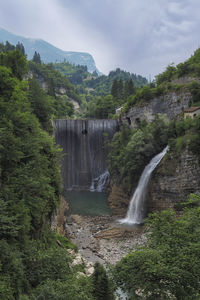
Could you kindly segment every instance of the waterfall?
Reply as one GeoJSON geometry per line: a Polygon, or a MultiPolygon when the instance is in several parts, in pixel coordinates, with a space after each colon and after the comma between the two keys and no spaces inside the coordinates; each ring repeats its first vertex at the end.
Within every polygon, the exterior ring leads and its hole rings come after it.
{"type": "Polygon", "coordinates": [[[101,192],[108,186],[110,178],[110,173],[107,171],[105,171],[105,172],[96,178],[95,177],[92,181],[92,183],[90,187],[90,191],[92,192],[97,191],[97,192],[101,192]]]}
{"type": "Polygon", "coordinates": [[[150,179],[152,173],[157,166],[165,155],[168,149],[168,145],[162,152],[156,155],[144,169],[139,181],[138,185],[130,202],[126,217],[118,222],[125,224],[141,224],[144,217],[145,211],[145,200],[147,191],[148,183],[150,179]]]}
{"type": "Polygon", "coordinates": [[[63,156],[61,170],[63,185],[64,190],[90,190],[93,182],[94,184],[94,190],[103,190],[102,185],[106,183],[105,177],[109,175],[103,175],[107,169],[106,156],[107,158],[107,150],[105,146],[106,142],[111,140],[118,127],[118,124],[116,120],[54,120],[53,124],[56,143],[63,149],[63,156]],[[96,185],[97,180],[98,184],[96,185]]]}

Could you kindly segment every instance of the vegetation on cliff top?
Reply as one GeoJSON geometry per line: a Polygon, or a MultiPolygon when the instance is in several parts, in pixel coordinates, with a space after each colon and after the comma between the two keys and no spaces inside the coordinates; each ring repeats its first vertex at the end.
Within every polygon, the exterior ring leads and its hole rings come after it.
{"type": "Polygon", "coordinates": [[[200,49],[197,49],[191,57],[187,60],[185,62],[181,63],[176,66],[174,64],[170,64],[163,73],[157,75],[155,80],[149,85],[147,85],[137,90],[136,94],[129,98],[127,102],[123,107],[123,112],[127,112],[132,106],[137,105],[143,105],[147,103],[152,99],[166,94],[172,92],[189,92],[192,94],[193,98],[191,105],[198,106],[200,105],[200,84],[199,80],[200,72],[200,49]],[[186,78],[186,82],[181,80],[177,81],[177,80],[182,78],[186,78]],[[189,78],[188,83],[187,80],[188,76],[189,78]]]}

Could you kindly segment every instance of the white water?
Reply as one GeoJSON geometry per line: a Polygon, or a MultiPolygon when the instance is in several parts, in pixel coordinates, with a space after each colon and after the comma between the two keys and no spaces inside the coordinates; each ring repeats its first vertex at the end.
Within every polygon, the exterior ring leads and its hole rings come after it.
{"type": "Polygon", "coordinates": [[[105,172],[101,174],[101,175],[96,178],[92,180],[92,185],[91,183],[90,190],[92,192],[96,191],[98,192],[102,192],[107,185],[108,185],[110,177],[110,175],[108,171],[105,171],[105,172]]]}
{"type": "Polygon", "coordinates": [[[150,179],[152,173],[157,166],[165,155],[168,149],[168,145],[163,151],[155,156],[145,168],[140,178],[138,185],[132,198],[130,202],[126,217],[118,222],[125,224],[141,224],[144,217],[145,211],[145,200],[147,191],[148,183],[150,179]]]}

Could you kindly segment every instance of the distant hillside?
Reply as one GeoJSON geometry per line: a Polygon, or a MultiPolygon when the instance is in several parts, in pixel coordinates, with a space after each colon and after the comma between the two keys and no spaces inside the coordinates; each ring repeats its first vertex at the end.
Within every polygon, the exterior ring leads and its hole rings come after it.
{"type": "Polygon", "coordinates": [[[125,82],[132,79],[135,87],[140,87],[148,84],[147,79],[139,75],[129,73],[118,68],[115,70],[110,72],[108,76],[104,75],[99,76],[93,72],[92,76],[88,73],[86,68],[82,66],[74,66],[66,62],[61,63],[57,63],[53,64],[54,68],[59,71],[66,76],[71,83],[77,86],[77,91],[80,93],[93,95],[100,96],[104,96],[111,93],[111,89],[112,85],[115,80],[121,80],[125,82]]]}
{"type": "Polygon", "coordinates": [[[12,44],[16,45],[18,42],[23,43],[27,56],[29,60],[33,57],[35,51],[39,52],[42,60],[44,63],[57,62],[62,62],[65,60],[73,64],[78,65],[82,65],[87,66],[87,68],[89,72],[94,72],[95,70],[98,74],[100,73],[96,67],[95,62],[92,56],[88,53],[78,52],[64,51],[58,48],[43,40],[39,39],[34,39],[18,36],[7,31],[2,28],[0,28],[0,42],[4,43],[7,41],[12,44]]]}

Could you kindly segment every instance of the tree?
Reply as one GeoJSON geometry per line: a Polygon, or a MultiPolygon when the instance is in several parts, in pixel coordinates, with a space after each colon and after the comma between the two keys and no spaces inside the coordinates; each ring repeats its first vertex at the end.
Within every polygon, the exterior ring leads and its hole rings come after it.
{"type": "Polygon", "coordinates": [[[41,59],[40,54],[35,51],[35,53],[34,53],[32,61],[38,64],[41,64],[41,59]]]}
{"type": "Polygon", "coordinates": [[[13,76],[22,81],[23,77],[27,71],[27,62],[25,57],[19,50],[15,50],[13,51],[9,51],[5,53],[1,52],[0,53],[0,65],[2,66],[6,66],[6,67],[11,69],[13,76]]]}
{"type": "Polygon", "coordinates": [[[31,78],[33,79],[29,79],[29,87],[28,98],[33,109],[33,112],[37,117],[41,124],[43,129],[49,131],[51,131],[52,127],[50,121],[52,115],[54,111],[54,104],[55,100],[51,97],[47,95],[46,94],[39,85],[35,78],[31,78]]]}
{"type": "Polygon", "coordinates": [[[101,264],[97,262],[94,266],[94,272],[92,276],[93,290],[94,299],[97,300],[113,300],[114,298],[110,283],[110,282],[105,269],[104,268],[101,264]]]}
{"type": "Polygon", "coordinates": [[[118,80],[115,79],[113,82],[111,89],[111,94],[113,97],[114,98],[118,98],[119,96],[119,87],[118,80]]]}
{"type": "Polygon", "coordinates": [[[171,210],[164,211],[159,214],[155,213],[148,219],[147,223],[150,228],[150,234],[148,243],[137,251],[129,254],[117,264],[114,271],[114,275],[118,285],[130,295],[130,299],[175,299],[179,300],[194,299],[199,299],[200,295],[200,243],[199,239],[200,221],[200,210],[199,206],[200,200],[200,195],[191,195],[189,201],[185,203],[185,207],[181,216],[177,217],[175,212],[171,210]]]}
{"type": "Polygon", "coordinates": [[[23,44],[19,42],[18,42],[16,46],[16,49],[20,51],[21,53],[21,54],[25,56],[25,49],[23,44]]]}
{"type": "Polygon", "coordinates": [[[95,109],[95,117],[97,118],[101,118],[103,119],[110,118],[108,117],[115,113],[115,103],[114,103],[112,95],[108,95],[106,96],[101,98],[97,100],[97,101],[95,109]]]}

